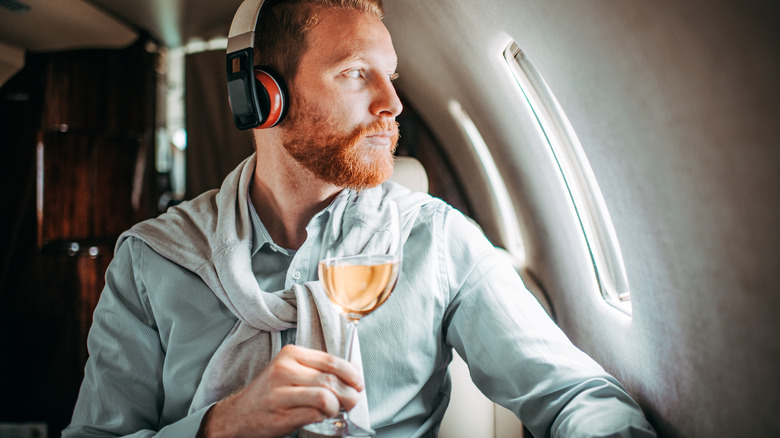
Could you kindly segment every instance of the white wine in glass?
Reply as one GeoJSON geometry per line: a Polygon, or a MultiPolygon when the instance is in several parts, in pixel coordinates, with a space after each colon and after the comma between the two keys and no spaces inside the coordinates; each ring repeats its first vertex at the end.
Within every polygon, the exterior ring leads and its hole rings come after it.
{"type": "MultiPolygon", "coordinates": [[[[347,200],[343,215],[331,215],[325,231],[318,271],[320,281],[330,300],[347,321],[347,332],[342,350],[347,361],[351,360],[353,343],[359,320],[374,311],[387,300],[396,285],[401,266],[402,246],[400,215],[396,201],[384,200],[378,205],[360,201],[360,193],[352,193],[347,200]],[[333,223],[351,217],[352,212],[358,212],[361,217],[371,219],[333,223]]],[[[351,421],[348,413],[342,410],[336,417],[305,426],[305,430],[326,436],[359,437],[370,437],[375,435],[373,430],[359,426],[351,421]]]]}
{"type": "Polygon", "coordinates": [[[399,262],[391,255],[357,255],[346,257],[339,257],[322,260],[319,264],[319,277],[328,296],[342,314],[349,320],[358,320],[363,316],[370,313],[381,305],[388,297],[394,288],[398,275],[399,262]]]}

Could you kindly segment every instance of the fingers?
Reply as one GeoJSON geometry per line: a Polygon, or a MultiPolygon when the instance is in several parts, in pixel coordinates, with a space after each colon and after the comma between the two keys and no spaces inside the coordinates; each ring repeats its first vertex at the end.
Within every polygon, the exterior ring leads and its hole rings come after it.
{"type": "Polygon", "coordinates": [[[301,426],[335,416],[341,409],[350,410],[359,402],[359,393],[363,388],[362,376],[358,369],[348,362],[323,352],[295,346],[286,346],[247,387],[215,405],[208,419],[202,425],[202,430],[230,431],[234,436],[251,435],[263,431],[259,436],[285,436],[301,426]]]}
{"type": "Polygon", "coordinates": [[[305,412],[308,408],[311,412],[305,416],[322,417],[313,419],[310,421],[319,421],[326,418],[335,416],[341,409],[342,405],[339,398],[330,390],[322,387],[288,387],[280,394],[284,400],[279,406],[280,411],[285,412],[299,411],[305,412]]]}
{"type": "MultiPolygon", "coordinates": [[[[302,371],[289,377],[288,383],[296,388],[308,388],[318,391],[322,391],[331,396],[347,410],[351,409],[357,402],[359,398],[359,392],[353,387],[348,385],[343,381],[334,375],[321,372],[311,368],[304,367],[302,371]]],[[[311,398],[319,398],[324,397],[318,393],[307,393],[311,398]]]]}
{"type": "Polygon", "coordinates": [[[305,390],[292,394],[289,407],[308,405],[317,407],[323,412],[333,414],[331,402],[335,400],[337,412],[339,404],[346,410],[352,409],[359,400],[359,391],[363,391],[363,382],[361,374],[355,366],[344,360],[320,351],[299,347],[289,346],[283,349],[279,356],[280,363],[274,369],[272,378],[282,380],[293,387],[305,390]]]}
{"type": "MultiPolygon", "coordinates": [[[[320,408],[306,405],[302,400],[311,399],[303,390],[299,391],[293,391],[282,394],[282,399],[289,404],[301,404],[301,406],[285,406],[275,403],[271,400],[267,403],[263,402],[259,408],[241,397],[247,393],[242,391],[217,403],[209,409],[202,422],[197,437],[202,438],[216,436],[246,436],[269,437],[287,436],[303,425],[321,421],[336,415],[340,409],[336,397],[332,394],[320,397],[324,408],[320,408]]],[[[321,393],[329,393],[324,389],[320,389],[321,393]]]]}
{"type": "Polygon", "coordinates": [[[295,407],[297,408],[292,408],[285,411],[285,415],[281,417],[277,424],[288,426],[289,424],[291,430],[297,429],[303,425],[320,422],[337,415],[338,411],[334,414],[325,414],[317,409],[309,407],[295,407]],[[295,421],[289,421],[293,419],[295,421]]]}
{"type": "Polygon", "coordinates": [[[345,360],[321,351],[291,345],[283,348],[281,351],[286,353],[291,352],[296,361],[302,365],[316,370],[323,373],[335,376],[346,384],[361,392],[364,388],[363,378],[357,367],[345,360]]]}

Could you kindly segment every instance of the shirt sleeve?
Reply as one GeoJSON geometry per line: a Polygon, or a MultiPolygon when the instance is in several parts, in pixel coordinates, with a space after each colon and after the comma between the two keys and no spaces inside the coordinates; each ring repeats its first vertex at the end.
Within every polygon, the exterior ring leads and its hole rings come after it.
{"type": "Polygon", "coordinates": [[[536,299],[525,287],[513,267],[462,214],[450,209],[443,223],[445,260],[451,300],[445,315],[445,339],[461,356],[468,365],[475,385],[493,401],[513,411],[536,437],[649,437],[656,436],[640,408],[617,381],[592,359],[573,345],[546,313],[536,299]]]}
{"type": "Polygon", "coordinates": [[[141,242],[131,238],[121,245],[107,270],[106,283],[95,311],[87,342],[90,355],[85,367],[85,375],[70,425],[62,433],[62,437],[107,437],[121,436],[144,437],[195,437],[208,406],[174,423],[161,427],[160,419],[165,399],[162,373],[165,354],[144,285],[137,270],[143,253],[135,250],[141,242]]]}

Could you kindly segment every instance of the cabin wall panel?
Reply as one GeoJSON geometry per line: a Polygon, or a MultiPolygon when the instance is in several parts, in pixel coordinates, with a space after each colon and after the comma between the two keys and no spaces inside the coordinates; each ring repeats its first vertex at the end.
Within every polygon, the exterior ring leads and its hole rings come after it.
{"type": "MultiPolygon", "coordinates": [[[[780,115],[778,7],[774,2],[623,2],[591,3],[511,1],[494,1],[489,8],[467,3],[392,6],[387,19],[401,60],[399,84],[437,128],[444,144],[465,161],[473,158],[445,109],[450,97],[462,101],[492,148],[501,171],[511,184],[524,227],[529,267],[550,296],[560,325],[573,341],[615,374],[638,400],[663,437],[774,436],[780,433],[780,423],[773,414],[780,406],[778,363],[780,356],[777,282],[780,214],[780,149],[776,148],[780,115]],[[516,107],[498,64],[503,43],[515,39],[547,81],[575,128],[602,190],[620,241],[632,289],[633,314],[630,318],[606,304],[592,284],[592,273],[566,199],[542,146],[535,142],[524,112],[516,107]]],[[[463,176],[480,178],[470,163],[458,163],[463,176]]],[[[472,195],[484,189],[482,180],[467,188],[472,195]]],[[[480,198],[477,209],[485,208],[490,222],[490,207],[480,198]]]]}
{"type": "Polygon", "coordinates": [[[136,53],[112,50],[99,50],[50,53],[45,66],[46,99],[42,119],[42,127],[49,130],[76,131],[84,130],[95,133],[125,134],[130,133],[146,133],[154,116],[154,112],[138,110],[148,106],[149,93],[154,88],[154,69],[149,59],[144,60],[145,47],[136,47],[136,53]]]}
{"type": "Polygon", "coordinates": [[[42,163],[38,176],[42,198],[42,207],[39,212],[40,228],[40,245],[69,241],[109,241],[131,226],[139,216],[141,190],[146,182],[142,180],[146,153],[145,141],[132,138],[117,138],[71,133],[48,132],[42,134],[40,143],[42,163]]]}
{"type": "Polygon", "coordinates": [[[102,126],[103,107],[101,106],[102,94],[101,90],[106,87],[102,76],[96,72],[96,60],[71,61],[69,55],[55,55],[53,59],[46,63],[45,71],[46,79],[46,103],[44,107],[42,122],[42,128],[54,130],[97,130],[102,126]],[[80,80],[80,78],[88,78],[91,80],[80,80]],[[78,105],[72,104],[79,101],[78,105]]]}
{"type": "Polygon", "coordinates": [[[0,164],[0,173],[8,207],[0,228],[2,254],[0,324],[0,350],[8,353],[0,363],[0,391],[3,395],[0,423],[44,422],[48,425],[49,436],[57,436],[70,420],[87,357],[86,338],[93,311],[104,284],[104,272],[113,255],[113,245],[119,233],[137,221],[156,213],[151,135],[154,128],[154,55],[147,52],[142,44],[118,51],[88,51],[29,55],[25,69],[0,88],[0,130],[3,134],[2,146],[7,159],[0,164]],[[37,191],[41,191],[41,211],[37,211],[37,191]],[[118,92],[105,91],[111,87],[122,88],[118,92]]]}
{"type": "Polygon", "coordinates": [[[480,110],[467,106],[475,100],[463,93],[472,92],[473,88],[463,85],[472,83],[474,77],[468,73],[459,46],[463,41],[455,45],[447,39],[452,35],[447,31],[458,27],[459,16],[454,8],[444,8],[436,2],[421,2],[410,7],[401,8],[389,1],[385,6],[386,12],[386,23],[392,35],[399,57],[399,70],[398,89],[408,99],[431,128],[451,160],[453,169],[459,180],[464,182],[464,191],[474,219],[494,243],[505,246],[504,236],[499,224],[491,219],[500,215],[500,211],[490,197],[483,195],[491,191],[476,155],[448,110],[449,101],[454,100],[463,105],[471,118],[477,117],[480,110]],[[425,25],[394,27],[396,23],[409,23],[417,21],[421,17],[426,17],[425,25]]]}
{"type": "MultiPolygon", "coordinates": [[[[113,138],[99,137],[95,139],[94,160],[94,184],[92,192],[95,206],[92,212],[93,220],[93,237],[97,239],[113,239],[143,217],[142,200],[143,186],[150,183],[143,180],[146,165],[151,166],[147,161],[148,150],[152,148],[147,138],[113,138]]],[[[146,215],[151,210],[147,208],[146,215]]]]}
{"type": "Polygon", "coordinates": [[[43,201],[40,213],[40,226],[41,245],[51,241],[62,240],[82,241],[91,237],[92,225],[91,214],[94,208],[92,193],[92,153],[93,145],[89,138],[83,136],[55,134],[43,134],[41,144],[43,152],[42,174],[38,175],[39,184],[44,185],[38,189],[43,192],[43,201]]]}
{"type": "Polygon", "coordinates": [[[778,193],[776,131],[771,120],[777,118],[777,87],[772,85],[779,71],[776,57],[771,55],[778,39],[767,39],[763,20],[747,9],[726,11],[721,3],[707,9],[666,7],[646,9],[625,6],[607,11],[580,11],[575,21],[591,22],[592,26],[564,26],[572,31],[560,45],[572,49],[547,76],[568,111],[603,187],[623,248],[634,297],[633,334],[649,351],[603,343],[610,333],[594,326],[586,347],[597,352],[610,349],[631,352],[622,367],[639,373],[641,393],[653,402],[661,429],[673,436],[705,436],[723,432],[741,421],[722,424],[719,420],[741,418],[755,426],[759,435],[779,427],[767,406],[777,405],[777,395],[764,385],[778,380],[768,369],[778,363],[777,344],[771,337],[760,335],[778,323],[769,315],[779,308],[776,294],[767,293],[777,267],[773,254],[779,244],[776,230],[778,193]],[[747,391],[756,396],[737,407],[726,407],[722,400],[736,399],[747,391]],[[578,74],[580,89],[570,89],[568,77],[578,74]],[[714,423],[689,421],[693,418],[714,418],[714,423]],[[706,381],[718,381],[720,385],[701,385],[706,381]],[[756,382],[755,375],[763,375],[763,383],[756,382]]]}

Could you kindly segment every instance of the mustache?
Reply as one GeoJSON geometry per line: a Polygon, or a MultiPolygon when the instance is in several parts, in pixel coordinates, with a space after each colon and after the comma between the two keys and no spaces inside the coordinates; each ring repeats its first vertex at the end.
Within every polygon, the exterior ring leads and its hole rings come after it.
{"type": "Polygon", "coordinates": [[[357,135],[362,138],[374,135],[387,134],[391,134],[391,136],[397,136],[399,132],[399,124],[397,121],[388,119],[380,119],[357,128],[357,135]]]}

